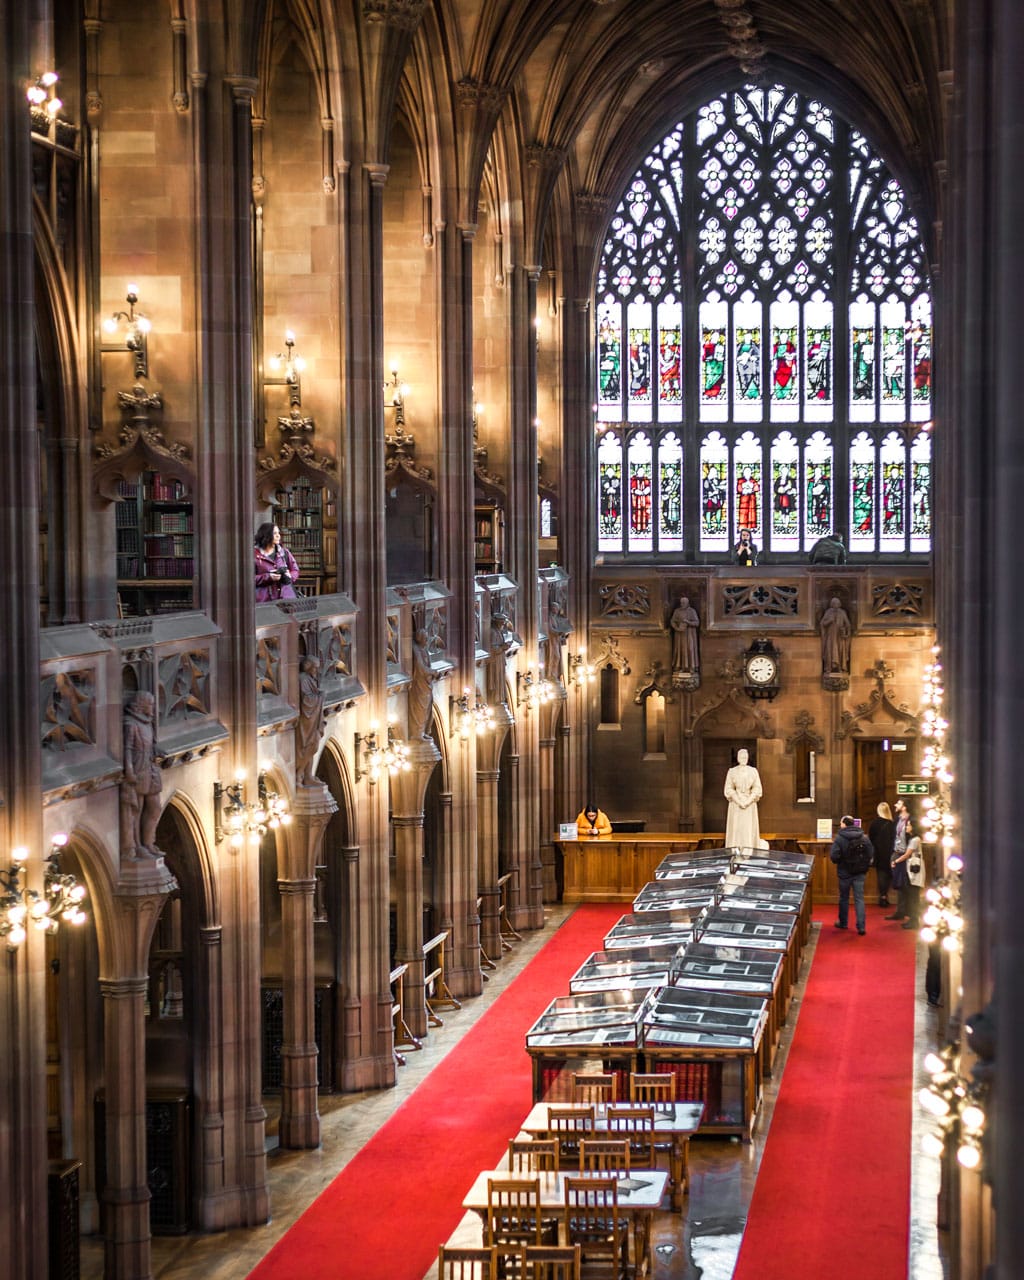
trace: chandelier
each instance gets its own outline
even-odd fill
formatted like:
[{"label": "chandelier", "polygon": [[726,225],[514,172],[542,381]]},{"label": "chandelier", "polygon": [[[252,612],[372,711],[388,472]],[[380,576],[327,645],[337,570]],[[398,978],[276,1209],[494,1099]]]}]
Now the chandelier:
[{"label": "chandelier", "polygon": [[79,906],[86,896],[86,889],[71,875],[60,870],[60,854],[69,841],[67,835],[62,833],[53,837],[50,850],[44,862],[44,886],[42,894],[21,883],[30,851],[21,845],[10,852],[11,866],[5,871],[0,868],[0,937],[5,937],[8,950],[13,952],[26,940],[28,926],[33,926],[43,932],[55,933],[61,922],[77,925],[84,923],[87,914]]}]

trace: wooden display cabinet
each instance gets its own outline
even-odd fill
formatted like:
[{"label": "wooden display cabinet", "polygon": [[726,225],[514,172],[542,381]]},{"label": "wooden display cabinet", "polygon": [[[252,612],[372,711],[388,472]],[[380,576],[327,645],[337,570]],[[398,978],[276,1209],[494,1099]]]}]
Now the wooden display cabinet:
[{"label": "wooden display cabinet", "polygon": [[335,494],[330,490],[302,481],[277,490],[272,509],[272,518],[281,531],[282,541],[292,553],[300,569],[299,588],[304,594],[317,595],[337,590],[337,510]]},{"label": "wooden display cabinet", "polygon": [[474,510],[474,533],[475,573],[480,574],[493,574],[501,572],[503,568],[503,534],[504,530],[502,509],[495,503],[477,503]]}]

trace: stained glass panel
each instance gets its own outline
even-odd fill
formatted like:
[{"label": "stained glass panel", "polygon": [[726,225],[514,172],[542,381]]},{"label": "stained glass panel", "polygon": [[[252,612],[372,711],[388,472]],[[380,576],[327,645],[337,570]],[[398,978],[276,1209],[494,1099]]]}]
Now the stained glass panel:
[{"label": "stained glass panel", "polygon": [[598,419],[608,421],[620,420],[622,413],[621,350],[621,311],[618,303],[604,303],[599,307],[598,326]]},{"label": "stained glass panel", "polygon": [[805,452],[805,468],[806,510],[804,530],[805,550],[809,548],[815,541],[832,533],[833,529],[832,499],[833,489],[831,448],[819,454],[808,448]]},{"label": "stained glass panel", "polygon": [[631,420],[649,421],[653,394],[652,387],[651,304],[634,302],[627,307],[628,331],[628,372],[627,391],[629,416]]},{"label": "stained glass panel", "polygon": [[607,432],[598,446],[598,550],[618,551],[623,549],[622,490],[622,448],[619,436],[613,432]]},{"label": "stained glass panel", "polygon": [[653,546],[653,522],[652,517],[653,489],[653,469],[651,444],[648,436],[642,433],[635,436],[630,442],[628,450],[629,513],[629,549],[635,551],[650,551]]},{"label": "stained glass panel", "polygon": [[919,552],[931,550],[931,440],[923,431],[914,442],[911,448],[910,534],[910,550]]},{"label": "stained glass panel", "polygon": [[701,307],[700,389],[701,417],[707,420],[725,421],[728,411],[727,380],[727,319],[728,309],[725,303],[705,302]]},{"label": "stained glass panel", "polygon": [[773,550],[786,551],[798,550],[800,543],[800,512],[798,472],[799,454],[796,439],[791,433],[785,432],[773,441],[771,452],[771,534],[770,545]]},{"label": "stained glass panel", "polygon": [[733,473],[735,525],[734,535],[738,536],[739,530],[748,529],[758,541],[763,531],[763,479],[760,441],[750,432],[745,432],[737,442],[733,451]]},{"label": "stained glass panel", "polygon": [[724,439],[718,432],[712,432],[701,445],[701,501],[700,546],[702,550],[725,550],[729,547],[728,512],[728,454]]},{"label": "stained glass panel", "polygon": [[903,551],[905,547],[906,509],[906,449],[902,438],[892,431],[883,441],[880,449],[879,462],[881,472],[879,547],[882,551]]},{"label": "stained glass panel", "polygon": [[850,450],[850,548],[874,549],[875,541],[875,451],[874,446],[867,434],[862,432],[854,440]]},{"label": "stained glass panel", "polygon": [[682,497],[682,446],[678,437],[672,432],[662,438],[658,451],[658,499],[659,509],[658,550],[662,552],[683,550]]},{"label": "stained glass panel", "polygon": [[930,300],[926,295],[916,299],[912,308],[911,337],[912,398],[910,415],[913,420],[924,421],[931,416],[931,397],[932,337]]},{"label": "stained glass panel", "polygon": [[798,332],[796,327],[772,327],[772,397],[775,402],[797,402],[799,393],[799,383],[797,374],[798,352],[797,342]]},{"label": "stained glass panel", "polygon": [[658,389],[659,421],[680,421],[682,412],[682,366],[681,307],[679,303],[668,300],[658,305]]}]

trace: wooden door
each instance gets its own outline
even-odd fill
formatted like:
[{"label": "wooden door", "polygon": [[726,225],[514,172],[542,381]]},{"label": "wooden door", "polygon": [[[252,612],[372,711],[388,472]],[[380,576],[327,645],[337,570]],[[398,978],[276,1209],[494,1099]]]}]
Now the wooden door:
[{"label": "wooden door", "polygon": [[877,805],[885,800],[891,807],[896,799],[896,782],[916,772],[917,742],[911,739],[887,739],[855,740],[855,801],[854,816],[860,816],[866,829],[877,813]]}]

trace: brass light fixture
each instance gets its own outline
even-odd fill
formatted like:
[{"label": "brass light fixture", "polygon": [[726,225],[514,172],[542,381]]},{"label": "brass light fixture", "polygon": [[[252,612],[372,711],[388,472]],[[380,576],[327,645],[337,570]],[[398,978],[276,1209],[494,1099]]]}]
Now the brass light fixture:
[{"label": "brass light fixture", "polygon": [[34,83],[27,88],[26,97],[32,111],[42,113],[51,119],[55,118],[63,106],[62,100],[56,95],[56,86],[60,77],[53,71],[47,71],[39,76]]},{"label": "brass light fixture", "polygon": [[592,665],[588,664],[585,657],[585,650],[582,646],[577,654],[568,654],[568,672],[569,678],[580,690],[595,680],[595,671]]},{"label": "brass light fixture", "polygon": [[11,864],[6,871],[0,869],[0,937],[4,937],[9,951],[16,951],[26,939],[28,926],[32,925],[44,932],[55,932],[61,923],[80,925],[87,917],[80,905],[86,896],[86,889],[71,875],[60,870],[60,855],[69,840],[66,834],[53,836],[50,851],[45,860],[43,893],[26,887],[21,881],[30,852],[23,846],[12,849],[10,855]]},{"label": "brass light fixture", "polygon": [[277,829],[292,822],[287,800],[268,788],[265,771],[261,771],[258,776],[257,789],[258,797],[256,802],[248,803],[245,798],[245,771],[238,773],[234,781],[226,785],[217,780],[214,785],[215,842],[219,845],[226,840],[233,849],[241,848],[247,835],[251,843],[257,845],[268,830]]},{"label": "brass light fixture", "polygon": [[469,698],[472,692],[471,688],[466,688],[461,696],[450,698],[450,715],[453,734],[466,743],[473,735],[480,736],[494,728],[494,710],[476,694],[474,705],[470,706]]},{"label": "brass light fixture", "polygon": [[127,287],[126,300],[128,304],[128,311],[117,311],[103,323],[104,331],[111,335],[117,334],[124,325],[124,344],[104,344],[103,350],[108,352],[126,350],[134,354],[134,369],[136,378],[148,378],[148,353],[147,336],[152,327],[150,320],[142,313],[135,310],[139,297],[138,285],[130,282]]},{"label": "brass light fixture", "polygon": [[383,384],[385,409],[393,409],[395,426],[405,426],[405,402],[409,389],[407,385],[399,381],[397,367],[392,367],[390,379]]},{"label": "brass light fixture", "polygon": [[408,744],[396,736],[392,725],[388,724],[386,744],[380,743],[377,726],[374,722],[366,735],[355,733],[355,777],[356,783],[366,776],[369,785],[374,786],[383,775],[393,775],[411,768]]},{"label": "brass light fixture", "polygon": [[532,663],[525,672],[517,672],[517,700],[519,705],[524,707],[528,711],[550,702],[556,695],[556,687],[553,682],[545,678],[539,678]]}]

